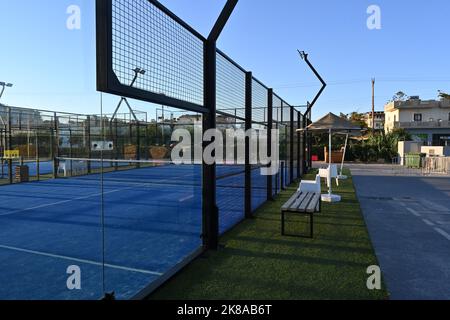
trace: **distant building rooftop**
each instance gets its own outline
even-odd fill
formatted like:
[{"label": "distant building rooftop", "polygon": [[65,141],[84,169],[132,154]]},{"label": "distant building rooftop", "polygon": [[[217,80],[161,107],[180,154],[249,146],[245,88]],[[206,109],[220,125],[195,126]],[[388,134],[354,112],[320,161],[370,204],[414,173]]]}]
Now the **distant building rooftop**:
[{"label": "distant building rooftop", "polygon": [[410,99],[405,101],[393,101],[389,103],[384,107],[386,112],[392,111],[396,109],[404,109],[427,108],[450,108],[450,100],[446,99],[434,100],[422,100],[418,97],[414,97],[414,99]]}]

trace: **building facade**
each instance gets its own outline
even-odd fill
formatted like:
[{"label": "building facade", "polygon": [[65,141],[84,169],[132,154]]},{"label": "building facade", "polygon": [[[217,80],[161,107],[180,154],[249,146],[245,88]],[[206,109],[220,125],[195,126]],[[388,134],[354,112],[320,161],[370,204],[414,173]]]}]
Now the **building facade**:
[{"label": "building facade", "polygon": [[431,146],[450,146],[450,100],[443,99],[439,100],[422,100],[418,97],[405,101],[392,101],[385,106],[385,132],[390,132],[397,128],[401,128],[406,130],[412,135],[414,140],[422,142],[426,145]]},{"label": "building facade", "polygon": [[374,113],[374,119],[375,121],[372,120],[372,112],[369,112],[364,115],[364,119],[366,124],[368,128],[373,129],[373,123],[375,127],[375,130],[384,130],[385,122],[385,113],[382,111],[378,111]]}]

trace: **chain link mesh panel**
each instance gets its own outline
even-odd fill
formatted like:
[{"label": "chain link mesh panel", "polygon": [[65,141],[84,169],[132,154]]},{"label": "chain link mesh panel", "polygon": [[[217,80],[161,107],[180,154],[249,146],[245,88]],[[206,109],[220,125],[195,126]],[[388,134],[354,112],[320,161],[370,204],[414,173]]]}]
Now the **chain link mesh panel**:
[{"label": "chain link mesh panel", "polygon": [[145,74],[139,73],[133,87],[149,92],[166,96],[199,105],[203,105],[203,41],[147,0],[112,0],[112,67],[120,83],[127,86],[131,85],[135,76],[134,70],[138,68],[145,71]]}]

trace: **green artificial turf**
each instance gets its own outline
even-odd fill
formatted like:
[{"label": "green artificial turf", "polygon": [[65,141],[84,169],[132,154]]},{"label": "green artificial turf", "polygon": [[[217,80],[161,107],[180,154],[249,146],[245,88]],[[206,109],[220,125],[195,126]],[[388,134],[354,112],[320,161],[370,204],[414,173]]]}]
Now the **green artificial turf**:
[{"label": "green artificial turf", "polygon": [[[343,202],[336,204],[323,204],[322,213],[316,215],[314,239],[281,236],[280,227],[280,208],[296,190],[298,184],[293,186],[257,211],[254,219],[244,221],[221,238],[221,249],[216,252],[208,252],[197,259],[153,294],[149,299],[244,299],[255,300],[266,299],[275,300],[284,299],[388,299],[387,290],[372,291],[368,290],[366,284],[368,276],[366,272],[369,266],[378,265],[361,212],[351,177],[345,181],[341,181],[341,186],[333,190],[343,196]],[[307,232],[307,218],[289,218],[287,232]],[[313,179],[314,175],[307,175],[305,179]]]}]

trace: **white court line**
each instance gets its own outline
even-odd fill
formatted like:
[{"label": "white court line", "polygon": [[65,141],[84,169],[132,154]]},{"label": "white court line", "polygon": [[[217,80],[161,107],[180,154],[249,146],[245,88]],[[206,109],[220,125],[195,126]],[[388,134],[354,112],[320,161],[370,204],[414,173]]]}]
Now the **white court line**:
[{"label": "white court line", "polygon": [[448,240],[450,241],[450,234],[449,234],[443,230],[439,228],[434,228],[434,230],[443,236]]},{"label": "white court line", "polygon": [[[63,204],[75,201],[88,199],[94,197],[98,197],[102,195],[102,193],[98,193],[94,194],[92,194],[85,196],[70,199],[51,203],[33,207],[17,210],[1,214],[0,215],[1,216],[6,216],[30,211],[34,210]],[[140,186],[155,185],[155,183],[151,183],[149,182],[147,183],[137,183],[134,185],[130,187],[118,189],[113,190],[106,192],[103,193],[104,195],[109,194],[115,193],[127,190],[133,189]],[[190,174],[191,175],[186,175],[182,177],[194,176]],[[174,179],[176,178],[172,178],[170,179],[166,179],[169,180]],[[165,181],[161,179],[157,181]],[[180,177],[176,177],[177,180]]]},{"label": "white court line", "polygon": [[194,198],[194,195],[189,195],[191,196],[186,196],[186,197],[179,200],[180,204],[181,203]]},{"label": "white court line", "polygon": [[[94,261],[89,260],[81,259],[65,256],[53,254],[37,251],[31,250],[15,247],[10,246],[0,245],[0,248],[3,249],[31,254],[43,256],[75,262],[93,265],[98,266],[103,266],[102,263]],[[145,270],[125,267],[116,265],[109,264],[105,264],[104,266],[110,268],[115,269],[132,272],[147,274],[158,276],[162,276],[162,273]]]},{"label": "white court line", "polygon": [[429,226],[435,226],[435,224],[430,221],[426,219],[422,219],[424,223],[425,223]]},{"label": "white court line", "polygon": [[421,217],[421,216],[418,212],[413,209],[409,208],[406,208],[406,210],[407,210],[411,213],[417,217]]},{"label": "white court line", "polygon": [[[5,216],[34,210],[48,207],[67,203],[79,200],[83,200],[94,197],[98,197],[101,196],[101,193],[95,193],[97,194],[92,194],[87,196],[79,197],[70,199],[42,205],[23,209],[18,210],[0,214],[0,216]],[[133,188],[134,187],[129,187],[127,188],[119,189],[106,192],[103,193],[105,194],[109,194],[118,192]]]}]

